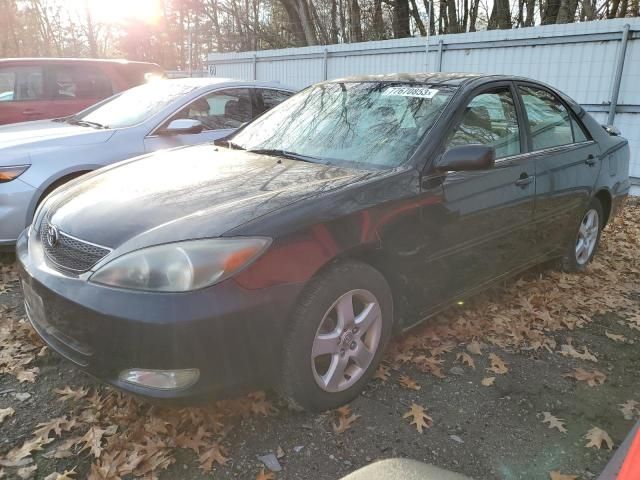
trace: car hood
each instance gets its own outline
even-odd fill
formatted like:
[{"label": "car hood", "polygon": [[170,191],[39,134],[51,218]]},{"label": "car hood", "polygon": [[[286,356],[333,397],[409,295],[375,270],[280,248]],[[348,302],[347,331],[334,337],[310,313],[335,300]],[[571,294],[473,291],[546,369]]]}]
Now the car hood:
[{"label": "car hood", "polygon": [[48,120],[44,120],[0,126],[0,165],[2,165],[2,157],[9,153],[15,154],[21,152],[28,154],[41,149],[59,149],[78,146],[102,143],[108,140],[114,134],[115,130],[98,130],[90,127],[86,127]]},{"label": "car hood", "polygon": [[310,196],[330,191],[375,174],[371,171],[351,169],[272,157],[207,145],[165,151],[121,163],[74,182],[52,198],[48,206],[50,221],[64,232],[81,239],[111,248],[117,248],[127,243],[125,251],[155,244],[197,238],[214,237],[256,218]]}]

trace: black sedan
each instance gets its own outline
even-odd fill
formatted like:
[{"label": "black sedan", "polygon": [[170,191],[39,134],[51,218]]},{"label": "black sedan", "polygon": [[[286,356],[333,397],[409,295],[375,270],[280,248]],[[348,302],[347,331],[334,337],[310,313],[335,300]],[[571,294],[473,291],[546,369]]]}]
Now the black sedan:
[{"label": "black sedan", "polygon": [[595,253],[602,228],[617,213],[629,189],[629,146],[612,128],[603,128],[576,103],[551,87],[525,78],[455,74],[403,74],[340,79],[311,86],[219,143],[175,149],[116,164],[73,181],[52,194],[38,210],[33,225],[21,235],[17,246],[27,312],[35,329],[55,352],[118,388],[149,397],[181,401],[237,392],[253,387],[276,387],[296,405],[311,410],[328,410],[353,399],[371,377],[391,336],[433,315],[446,306],[533,265],[557,258],[564,271],[583,271]]}]

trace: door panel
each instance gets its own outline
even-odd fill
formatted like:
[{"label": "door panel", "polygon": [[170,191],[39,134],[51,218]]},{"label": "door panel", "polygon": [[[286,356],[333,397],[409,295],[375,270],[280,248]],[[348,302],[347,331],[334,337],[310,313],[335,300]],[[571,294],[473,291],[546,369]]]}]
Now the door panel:
[{"label": "door panel", "polygon": [[[529,262],[534,255],[527,243],[531,237],[536,185],[535,164],[523,150],[524,137],[520,124],[521,113],[511,83],[504,83],[472,93],[455,126],[445,141],[443,151],[453,146],[472,144],[495,146],[497,159],[493,169],[435,174],[423,179],[423,188],[432,195],[435,183],[441,190],[441,201],[430,203],[422,207],[419,228],[427,245],[419,262],[415,262],[412,275],[416,281],[408,282],[420,309],[419,316],[424,316],[453,298],[487,283]],[[432,280],[424,283],[425,276]]]},{"label": "door panel", "polygon": [[21,66],[0,68],[0,124],[14,123],[49,118],[47,106],[43,72],[41,67]]},{"label": "door panel", "polygon": [[537,195],[535,221],[539,226],[536,230],[536,245],[541,253],[550,253],[564,249],[592,195],[594,186],[600,170],[599,146],[589,138],[586,131],[573,116],[567,106],[551,92],[537,86],[522,84],[518,86],[527,120],[526,126],[532,156],[535,160],[537,173]]}]

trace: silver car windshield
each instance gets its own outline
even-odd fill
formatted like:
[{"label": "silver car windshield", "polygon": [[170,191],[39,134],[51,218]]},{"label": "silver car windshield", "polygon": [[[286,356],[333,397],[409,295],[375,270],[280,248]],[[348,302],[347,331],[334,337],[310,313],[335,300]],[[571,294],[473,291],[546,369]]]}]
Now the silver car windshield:
[{"label": "silver car windshield", "polygon": [[197,87],[169,81],[157,81],[138,86],[124,92],[97,106],[81,112],[73,117],[74,120],[95,124],[110,128],[121,128],[133,126],[145,121],[178,98],[192,91]]},{"label": "silver car windshield", "polygon": [[308,89],[277,106],[237,133],[232,140],[234,146],[248,150],[275,153],[282,151],[284,155],[311,161],[351,164],[362,167],[389,168],[397,166],[408,160],[425,134],[433,125],[455,90],[449,86],[382,82],[344,82],[322,84]]}]

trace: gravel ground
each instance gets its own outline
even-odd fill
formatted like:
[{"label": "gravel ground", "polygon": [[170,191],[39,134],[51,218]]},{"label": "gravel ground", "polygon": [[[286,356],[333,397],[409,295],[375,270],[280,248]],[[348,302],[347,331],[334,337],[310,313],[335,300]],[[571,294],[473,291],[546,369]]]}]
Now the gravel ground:
[{"label": "gravel ground", "polygon": [[[605,430],[613,440],[615,449],[624,439],[640,412],[636,411],[626,420],[619,405],[630,400],[640,401],[640,331],[631,328],[625,321],[630,312],[640,312],[640,288],[639,284],[625,310],[596,314],[584,327],[571,331],[553,331],[549,335],[559,345],[572,342],[597,354],[597,364],[559,354],[544,348],[536,350],[513,349],[487,345],[480,356],[475,356],[475,370],[456,360],[457,353],[466,351],[463,344],[442,355],[445,377],[441,379],[416,369],[412,363],[400,364],[387,381],[373,380],[350,408],[359,417],[345,433],[337,434],[332,427],[336,415],[334,411],[319,415],[289,411],[275,394],[268,393],[267,398],[277,410],[268,416],[246,415],[235,417],[225,431],[224,444],[228,462],[209,473],[203,472],[194,452],[184,449],[173,450],[175,462],[157,473],[160,479],[238,478],[255,479],[263,465],[256,456],[281,451],[282,471],[275,474],[276,479],[303,479],[334,480],[377,459],[399,457],[417,459],[479,479],[549,479],[551,470],[573,475],[581,479],[596,478],[613,454],[614,450],[586,448],[585,433],[595,426]],[[72,401],[63,402],[53,390],[66,387],[92,386],[103,392],[105,388],[51,352],[34,361],[40,370],[35,382],[18,382],[14,375],[0,373],[0,408],[12,407],[16,412],[0,425],[0,457],[29,439],[38,424],[60,416],[77,414]],[[49,459],[46,454],[60,439],[33,453],[35,469],[31,478],[43,478],[52,473],[75,467],[78,478],[116,478],[89,473],[93,459],[87,450],[67,458]],[[0,288],[0,310],[20,318],[23,314],[22,299],[16,280]],[[604,384],[592,387],[563,375],[577,367],[596,368],[607,375]],[[421,434],[403,416],[414,402],[425,407],[434,424]],[[508,374],[494,375],[485,370],[490,367],[489,355],[496,352],[508,365]],[[564,421],[567,432],[563,433],[543,423],[542,412],[549,412]],[[404,389],[398,382],[399,375],[407,375],[421,386],[419,390]],[[19,478],[17,468],[5,467],[6,478]],[[613,341],[606,332],[622,335],[627,339],[624,343]],[[489,376],[497,377],[493,385],[484,387],[480,381]]]}]

